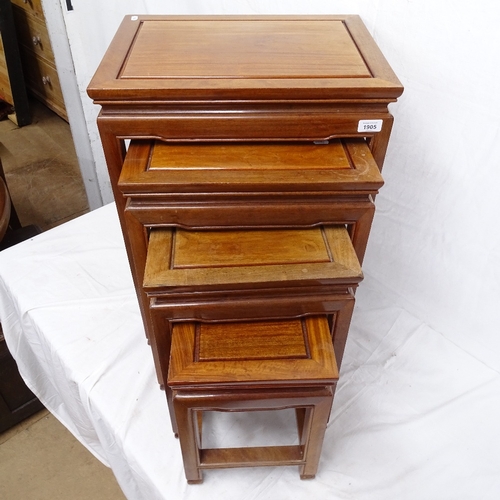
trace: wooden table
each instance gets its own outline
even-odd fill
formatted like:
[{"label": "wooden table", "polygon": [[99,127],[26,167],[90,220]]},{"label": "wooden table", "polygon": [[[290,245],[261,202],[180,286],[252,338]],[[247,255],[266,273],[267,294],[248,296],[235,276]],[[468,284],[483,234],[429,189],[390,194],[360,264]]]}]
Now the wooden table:
[{"label": "wooden table", "polygon": [[[387,106],[401,95],[403,88],[358,16],[207,16],[203,17],[167,16],[126,16],[88,88],[88,94],[102,109],[98,118],[98,125],[147,335],[151,339],[154,329],[143,284],[149,237],[152,228],[160,226],[178,226],[188,230],[201,227],[247,227],[254,226],[300,228],[339,223],[347,226],[360,263],[363,258],[373,215],[373,199],[382,182],[380,177],[356,178],[357,162],[371,163],[382,169],[393,122]],[[197,182],[184,182],[182,189],[159,180],[149,160],[162,142],[165,148],[156,155],[165,164],[175,153],[185,167],[188,157],[202,159],[197,167],[206,167],[207,150],[215,148],[221,164],[229,165],[245,154],[259,161],[255,151],[260,146],[267,156],[272,148],[280,149],[278,168],[287,173],[289,183],[269,180],[269,169],[254,183],[202,182],[203,176],[213,176],[201,168]],[[308,144],[331,146],[340,139],[362,142],[363,155],[346,154],[348,179],[338,170],[336,180],[320,183],[317,178],[333,175],[326,162],[318,171],[316,180],[294,184],[288,159],[297,158],[296,149]],[[146,175],[138,183],[135,174],[141,175],[141,167]],[[127,174],[119,180],[127,161]],[[205,153],[200,154],[200,145],[206,145]],[[127,139],[132,141],[127,154]],[[218,212],[209,211],[216,204]]]}]

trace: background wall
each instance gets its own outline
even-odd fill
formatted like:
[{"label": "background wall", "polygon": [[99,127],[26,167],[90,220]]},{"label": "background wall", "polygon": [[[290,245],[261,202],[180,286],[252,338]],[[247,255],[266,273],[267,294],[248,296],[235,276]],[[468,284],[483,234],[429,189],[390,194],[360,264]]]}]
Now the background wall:
[{"label": "background wall", "polygon": [[85,175],[95,175],[103,203],[111,202],[112,198],[95,123],[98,110],[86,96],[85,89],[123,16],[129,14],[324,14],[351,13],[360,15],[405,87],[403,97],[391,108],[396,119],[384,173],[386,184],[377,200],[378,208],[365,268],[366,279],[376,293],[383,294],[494,370],[500,371],[500,292],[500,204],[497,192],[500,181],[500,163],[498,156],[500,101],[498,51],[500,44],[500,10],[494,0],[484,0],[473,3],[463,0],[360,0],[343,1],[329,0],[289,1],[267,0],[194,0],[181,2],[153,0],[121,1],[72,0],[74,11],[66,12],[64,0],[44,0],[48,5],[59,1],[69,38],[72,57],[93,160],[92,167],[87,163]]}]

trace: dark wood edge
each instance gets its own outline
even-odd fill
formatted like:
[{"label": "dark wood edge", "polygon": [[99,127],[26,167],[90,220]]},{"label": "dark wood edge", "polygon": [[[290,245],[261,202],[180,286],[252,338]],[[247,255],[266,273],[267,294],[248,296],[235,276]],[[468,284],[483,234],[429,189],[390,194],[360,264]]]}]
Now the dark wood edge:
[{"label": "dark wood edge", "polygon": [[352,38],[364,60],[374,77],[383,81],[389,82],[393,84],[395,93],[390,95],[394,97],[399,97],[403,92],[403,86],[392,69],[385,57],[359,16],[346,17],[345,23]]},{"label": "dark wood edge", "polygon": [[22,67],[13,16],[12,7],[10,0],[0,0],[0,35],[2,39],[13,98],[16,117],[18,126],[21,127],[31,123],[31,117],[28,103],[28,99]]}]

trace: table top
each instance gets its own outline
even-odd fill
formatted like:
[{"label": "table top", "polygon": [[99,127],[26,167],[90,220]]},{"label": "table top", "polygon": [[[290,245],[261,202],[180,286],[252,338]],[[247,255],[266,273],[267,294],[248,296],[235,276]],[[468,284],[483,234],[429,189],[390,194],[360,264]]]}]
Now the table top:
[{"label": "table top", "polygon": [[293,388],[297,389],[312,388],[320,389],[333,384],[338,380],[338,370],[326,315],[305,318],[274,321],[248,321],[229,323],[174,323],[172,331],[172,346],[168,380],[169,386],[179,390],[214,390],[218,391],[253,390]]},{"label": "table top", "polygon": [[185,193],[250,192],[258,193],[273,192],[287,192],[348,191],[376,193],[383,184],[383,179],[366,142],[361,139],[333,140],[326,144],[315,144],[311,142],[234,142],[228,143],[206,142],[164,143],[160,141],[131,141],[118,184],[121,191],[129,196],[135,193]]},{"label": "table top", "polygon": [[89,95],[97,102],[124,100],[195,99],[204,100],[223,99],[265,100],[270,99],[290,100],[297,99],[378,99],[395,100],[402,92],[402,86],[358,16],[127,16],[123,21],[88,88]]}]

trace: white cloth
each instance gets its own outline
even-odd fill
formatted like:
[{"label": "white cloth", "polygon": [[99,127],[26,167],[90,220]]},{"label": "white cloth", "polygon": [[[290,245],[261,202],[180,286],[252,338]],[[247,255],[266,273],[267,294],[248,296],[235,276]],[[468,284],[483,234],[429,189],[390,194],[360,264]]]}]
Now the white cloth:
[{"label": "white cloth", "polygon": [[[186,485],[179,444],[172,434],[165,397],[157,385],[151,353],[144,333],[115,208],[113,203],[0,253],[0,317],[7,343],[27,384],[53,414],[102,462],[111,466],[127,499],[247,499],[416,499],[498,499],[500,492],[500,375],[402,309],[395,308],[376,287],[369,273],[360,287],[341,374],[316,480],[300,481],[296,467],[212,470],[205,472],[203,485]],[[266,415],[259,425],[277,427],[274,415]],[[251,431],[245,427],[239,437],[249,438]],[[212,432],[224,438],[221,425]]]}]

